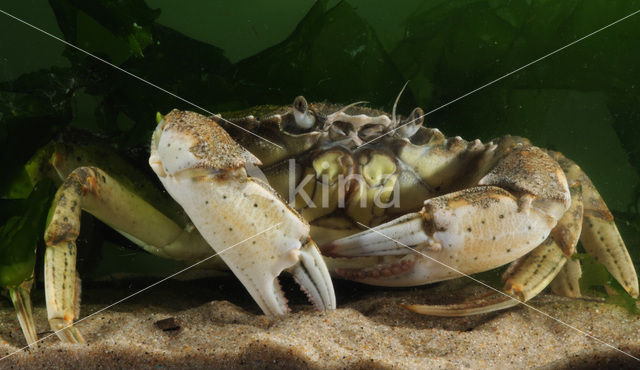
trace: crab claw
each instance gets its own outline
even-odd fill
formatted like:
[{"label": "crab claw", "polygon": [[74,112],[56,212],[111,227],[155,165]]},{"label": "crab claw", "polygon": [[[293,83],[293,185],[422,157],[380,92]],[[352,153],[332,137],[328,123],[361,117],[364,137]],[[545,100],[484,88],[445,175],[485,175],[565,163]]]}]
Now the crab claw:
[{"label": "crab claw", "polygon": [[[329,272],[315,244],[310,239],[299,248],[299,244],[293,242],[290,249],[278,251],[280,258],[253,258],[241,257],[246,254],[240,251],[244,249],[240,244],[228,253],[222,252],[221,256],[240,280],[265,314],[270,315],[282,315],[289,312],[286,298],[280,286],[278,277],[283,270],[292,274],[295,280],[307,296],[316,309],[321,310],[335,309],[336,305],[335,295]],[[269,253],[282,248],[272,248],[264,246]],[[254,253],[257,257],[263,253]]]},{"label": "crab claw", "polygon": [[[441,249],[433,239],[423,230],[424,220],[420,213],[411,213],[384,224],[344,238],[323,245],[319,248],[325,256],[338,258],[331,261],[338,276],[368,284],[386,286],[407,286],[424,284],[424,280],[442,280],[459,276],[455,271],[440,265],[436,262],[442,258]],[[377,263],[361,265],[356,261],[350,263],[349,258],[378,257]],[[428,258],[423,258],[414,252],[418,252]]]},{"label": "crab claw", "polygon": [[328,269],[314,242],[309,239],[302,247],[299,254],[299,261],[293,266],[288,269],[302,289],[307,295],[311,303],[319,310],[336,309],[336,302],[334,290]]},{"label": "crab claw", "polygon": [[492,186],[479,186],[426,200],[421,211],[403,216],[389,222],[322,246],[323,254],[333,257],[357,257],[380,256],[381,263],[363,268],[344,267],[336,269],[336,273],[346,278],[369,284],[387,286],[410,286],[440,281],[489,270],[501,266],[525,255],[547,238],[550,232],[567,208],[569,192],[559,191],[555,199],[538,198],[527,194],[517,197],[504,189]]},{"label": "crab claw", "polygon": [[413,252],[407,247],[412,247],[425,244],[429,242],[430,238],[422,228],[424,221],[422,217],[419,213],[411,213],[379,226],[326,244],[321,247],[323,254],[332,257],[360,257],[390,255],[405,255]]},{"label": "crab claw", "polygon": [[247,169],[258,171],[254,165],[260,164],[259,160],[233,140],[214,120],[195,113],[173,110],[158,125],[152,139],[150,164],[169,193],[183,208],[197,229],[243,284],[266,315],[280,315],[289,312],[287,301],[278,282],[278,275],[285,270],[291,273],[317,309],[334,309],[336,305],[332,282],[327,268],[314,243],[309,237],[309,224],[294,210],[285,203],[272,188],[257,177],[248,176]]}]

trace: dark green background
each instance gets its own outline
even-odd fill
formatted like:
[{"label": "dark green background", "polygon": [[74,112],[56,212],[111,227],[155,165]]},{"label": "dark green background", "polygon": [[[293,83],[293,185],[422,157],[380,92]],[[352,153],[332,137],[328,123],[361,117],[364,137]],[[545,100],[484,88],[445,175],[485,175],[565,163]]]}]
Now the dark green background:
[{"label": "dark green background", "polygon": [[[374,107],[389,109],[404,82],[410,81],[399,110],[406,114],[417,105],[428,112],[640,8],[640,1],[345,1],[341,2],[285,1],[123,1],[3,1],[0,8],[214,112],[239,109],[258,104],[289,104],[296,95],[339,103],[367,100]],[[561,151],[584,167],[614,213],[637,267],[640,256],[640,224],[638,214],[640,151],[640,13],[427,116],[427,126],[440,128],[446,135],[487,140],[503,134],[526,136],[537,145]],[[158,90],[128,76],[6,16],[0,15],[0,153],[3,162],[2,215],[10,214],[8,198],[26,198],[30,189],[24,185],[22,167],[32,154],[68,125],[106,135],[114,147],[147,146],[157,110],[196,109]]]}]

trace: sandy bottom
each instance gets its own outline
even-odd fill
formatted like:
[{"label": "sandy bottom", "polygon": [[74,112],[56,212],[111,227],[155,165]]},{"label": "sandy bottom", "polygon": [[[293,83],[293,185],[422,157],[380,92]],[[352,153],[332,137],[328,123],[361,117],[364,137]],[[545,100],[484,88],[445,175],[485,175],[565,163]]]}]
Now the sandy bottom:
[{"label": "sandy bottom", "polygon": [[[9,301],[2,300],[0,308],[0,355],[13,354],[0,360],[0,368],[68,367],[93,368],[181,368],[188,367],[353,368],[418,368],[431,367],[454,368],[591,367],[612,366],[639,367],[640,362],[531,309],[519,307],[498,313],[462,318],[437,318],[418,315],[399,307],[397,303],[436,303],[443,300],[451,301],[461,294],[478,293],[477,286],[458,281],[427,287],[397,290],[380,290],[345,282],[336,283],[340,308],[333,312],[314,312],[289,280],[284,282],[285,292],[291,297],[292,315],[271,319],[261,315],[239,283],[233,277],[186,282],[168,281],[148,290],[125,302],[93,316],[78,324],[88,343],[79,345],[63,344],[53,335],[34,348],[21,350],[25,342]],[[566,299],[544,294],[530,302],[534,307],[636,357],[640,357],[640,317],[629,314],[621,308],[594,301]],[[83,292],[82,316],[86,316],[148,285],[151,281],[136,281],[132,283],[94,284]],[[49,335],[42,293],[40,289],[33,293],[39,338]],[[180,329],[162,330],[155,322],[173,317]]]}]

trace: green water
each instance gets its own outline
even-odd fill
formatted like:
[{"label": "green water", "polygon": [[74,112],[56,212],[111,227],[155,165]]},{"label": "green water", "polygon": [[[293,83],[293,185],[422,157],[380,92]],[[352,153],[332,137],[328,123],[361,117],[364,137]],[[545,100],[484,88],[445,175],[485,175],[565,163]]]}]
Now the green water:
[{"label": "green water", "polygon": [[[429,113],[426,125],[440,128],[446,135],[487,140],[505,134],[526,136],[536,145],[560,151],[576,161],[588,173],[613,212],[636,265],[640,267],[640,219],[638,212],[640,153],[640,14],[635,15],[530,65],[514,71],[639,9],[640,1],[410,1],[394,3],[387,1],[230,1],[118,1],[107,7],[107,1],[31,1],[1,3],[0,8],[213,112],[241,109],[258,104],[289,104],[296,95],[339,103],[367,100],[371,106],[389,110],[404,82],[410,81],[398,109],[406,115],[417,105]],[[26,198],[31,188],[24,181],[23,166],[36,150],[69,125],[106,136],[113,146],[123,149],[147,145],[157,111],[166,112],[174,108],[195,110],[192,106],[127,75],[9,17],[0,14],[0,150],[4,170],[0,187],[2,224],[16,212],[17,199]],[[507,74],[511,74],[455,102],[451,102]]]}]

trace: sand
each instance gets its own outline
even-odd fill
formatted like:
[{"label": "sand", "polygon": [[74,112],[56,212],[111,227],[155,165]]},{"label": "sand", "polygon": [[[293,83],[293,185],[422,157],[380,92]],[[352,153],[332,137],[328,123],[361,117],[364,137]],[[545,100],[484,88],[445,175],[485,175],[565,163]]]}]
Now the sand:
[{"label": "sand", "polygon": [[[53,335],[34,348],[21,350],[25,343],[9,301],[4,299],[0,308],[0,354],[16,353],[0,361],[0,368],[58,367],[63,368],[183,368],[187,367],[264,368],[512,368],[547,367],[551,368],[617,366],[637,368],[640,363],[629,357],[531,309],[521,306],[503,312],[463,318],[438,318],[418,315],[401,308],[397,303],[434,303],[480,292],[478,285],[455,281],[428,287],[395,290],[371,288],[349,282],[336,282],[340,309],[330,312],[314,312],[289,280],[283,284],[288,296],[292,296],[292,314],[284,317],[268,318],[261,314],[237,281],[229,277],[190,282],[168,281],[114,307],[99,313],[78,324],[88,343],[79,345],[63,344]],[[534,307],[635,356],[640,358],[640,317],[628,313],[619,307],[592,300],[575,300],[544,294],[530,301]],[[88,315],[154,281],[141,281],[92,284],[84,289],[82,316]],[[36,322],[41,338],[49,334],[42,293],[40,289],[34,293]],[[165,327],[164,331],[155,323],[164,319]]]}]

